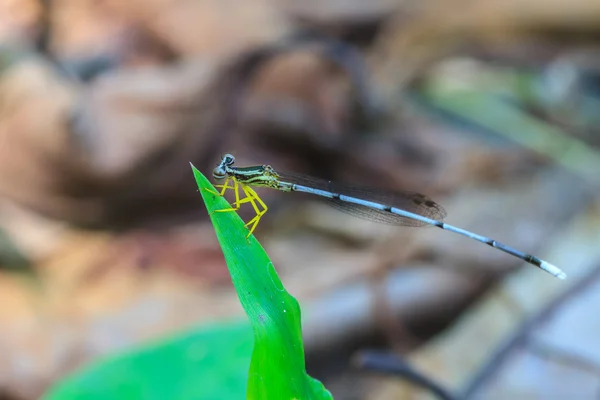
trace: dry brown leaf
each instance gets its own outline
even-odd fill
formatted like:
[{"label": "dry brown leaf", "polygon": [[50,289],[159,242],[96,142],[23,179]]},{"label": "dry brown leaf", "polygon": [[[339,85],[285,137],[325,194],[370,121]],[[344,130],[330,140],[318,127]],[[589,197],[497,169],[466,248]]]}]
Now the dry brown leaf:
[{"label": "dry brown leaf", "polygon": [[37,0],[0,0],[0,43],[21,42],[29,42],[33,41],[40,28],[39,26],[42,16],[42,8]]},{"label": "dry brown leaf", "polygon": [[177,54],[185,56],[195,55],[218,59],[231,56],[280,39],[291,32],[291,25],[269,0],[260,0],[224,2],[217,0],[187,1],[152,0],[138,0],[132,1],[106,0],[107,4],[119,14],[151,32],[157,38],[162,41]]},{"label": "dry brown leaf", "polygon": [[[428,67],[441,58],[475,45],[488,50],[492,48],[506,52],[507,48],[519,50],[525,46],[526,50],[520,55],[521,59],[535,55],[542,56],[544,52],[554,54],[559,50],[556,46],[562,37],[571,46],[586,42],[586,33],[591,39],[599,34],[600,3],[594,0],[560,0],[502,1],[459,0],[451,1],[431,0],[398,7],[398,16],[390,21],[379,37],[379,43],[374,47],[372,63],[379,94],[387,99],[396,99],[398,91],[423,73]],[[548,40],[552,35],[559,40]]]}]

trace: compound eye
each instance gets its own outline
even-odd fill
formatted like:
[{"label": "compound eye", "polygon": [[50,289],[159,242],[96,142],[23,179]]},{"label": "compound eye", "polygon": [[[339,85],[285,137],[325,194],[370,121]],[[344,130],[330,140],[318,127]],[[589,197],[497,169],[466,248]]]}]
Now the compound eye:
[{"label": "compound eye", "polygon": [[230,154],[226,154],[223,158],[223,159],[222,163],[229,166],[233,164],[234,164],[235,160],[234,156]]},{"label": "compound eye", "polygon": [[218,167],[216,167],[213,171],[213,177],[218,180],[224,179],[226,176],[226,171],[220,166]]}]

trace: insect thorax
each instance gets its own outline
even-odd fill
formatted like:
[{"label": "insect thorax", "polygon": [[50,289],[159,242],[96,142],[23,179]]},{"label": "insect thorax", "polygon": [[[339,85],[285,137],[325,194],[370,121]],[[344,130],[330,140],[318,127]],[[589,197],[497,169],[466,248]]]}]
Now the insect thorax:
[{"label": "insect thorax", "polygon": [[278,187],[278,175],[270,165],[266,165],[258,167],[230,168],[230,174],[240,183],[251,186],[258,186],[276,188]]}]

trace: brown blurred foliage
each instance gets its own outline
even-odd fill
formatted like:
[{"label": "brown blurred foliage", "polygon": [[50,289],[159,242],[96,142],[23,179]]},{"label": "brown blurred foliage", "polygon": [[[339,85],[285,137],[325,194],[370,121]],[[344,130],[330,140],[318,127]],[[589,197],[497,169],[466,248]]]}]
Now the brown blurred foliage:
[{"label": "brown blurred foliage", "polygon": [[[207,175],[224,152],[236,154],[239,165],[270,163],[284,169],[359,183],[422,191],[443,202],[460,226],[511,239],[523,248],[536,249],[584,205],[584,184],[560,174],[527,150],[475,141],[419,112],[405,99],[405,90],[428,78],[440,60],[452,57],[475,57],[495,63],[539,68],[568,50],[597,46],[600,4],[593,0],[520,2],[457,0],[345,2],[237,1],[0,0],[0,243],[0,264],[7,264],[9,250],[19,254],[36,277],[36,284],[4,271],[0,272],[2,331],[0,389],[25,398],[36,398],[51,382],[98,355],[207,319],[240,314],[222,258],[192,178],[189,161]],[[310,301],[353,282],[363,282],[375,299],[365,315],[350,309],[346,327],[327,314],[314,321],[307,339],[316,350],[376,333],[392,347],[411,349],[422,341],[410,333],[410,326],[439,326],[453,318],[504,271],[519,264],[482,246],[470,246],[441,232],[396,230],[349,219],[292,197],[280,202],[280,192],[263,193],[272,209],[258,231],[291,292]],[[98,339],[97,322],[126,338],[121,342]],[[392,282],[387,273],[404,264],[408,277]],[[34,360],[24,372],[12,368],[21,359]],[[139,307],[152,310],[155,320],[141,320]],[[377,296],[389,284],[395,301]]]}]

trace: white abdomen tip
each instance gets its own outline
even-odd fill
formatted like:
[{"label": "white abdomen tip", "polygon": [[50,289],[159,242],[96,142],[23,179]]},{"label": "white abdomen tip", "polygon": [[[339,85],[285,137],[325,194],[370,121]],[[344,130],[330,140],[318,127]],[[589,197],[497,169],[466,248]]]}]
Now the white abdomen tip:
[{"label": "white abdomen tip", "polygon": [[549,263],[545,261],[542,261],[540,265],[541,268],[556,277],[563,280],[566,279],[566,274],[560,269],[552,264]]}]

